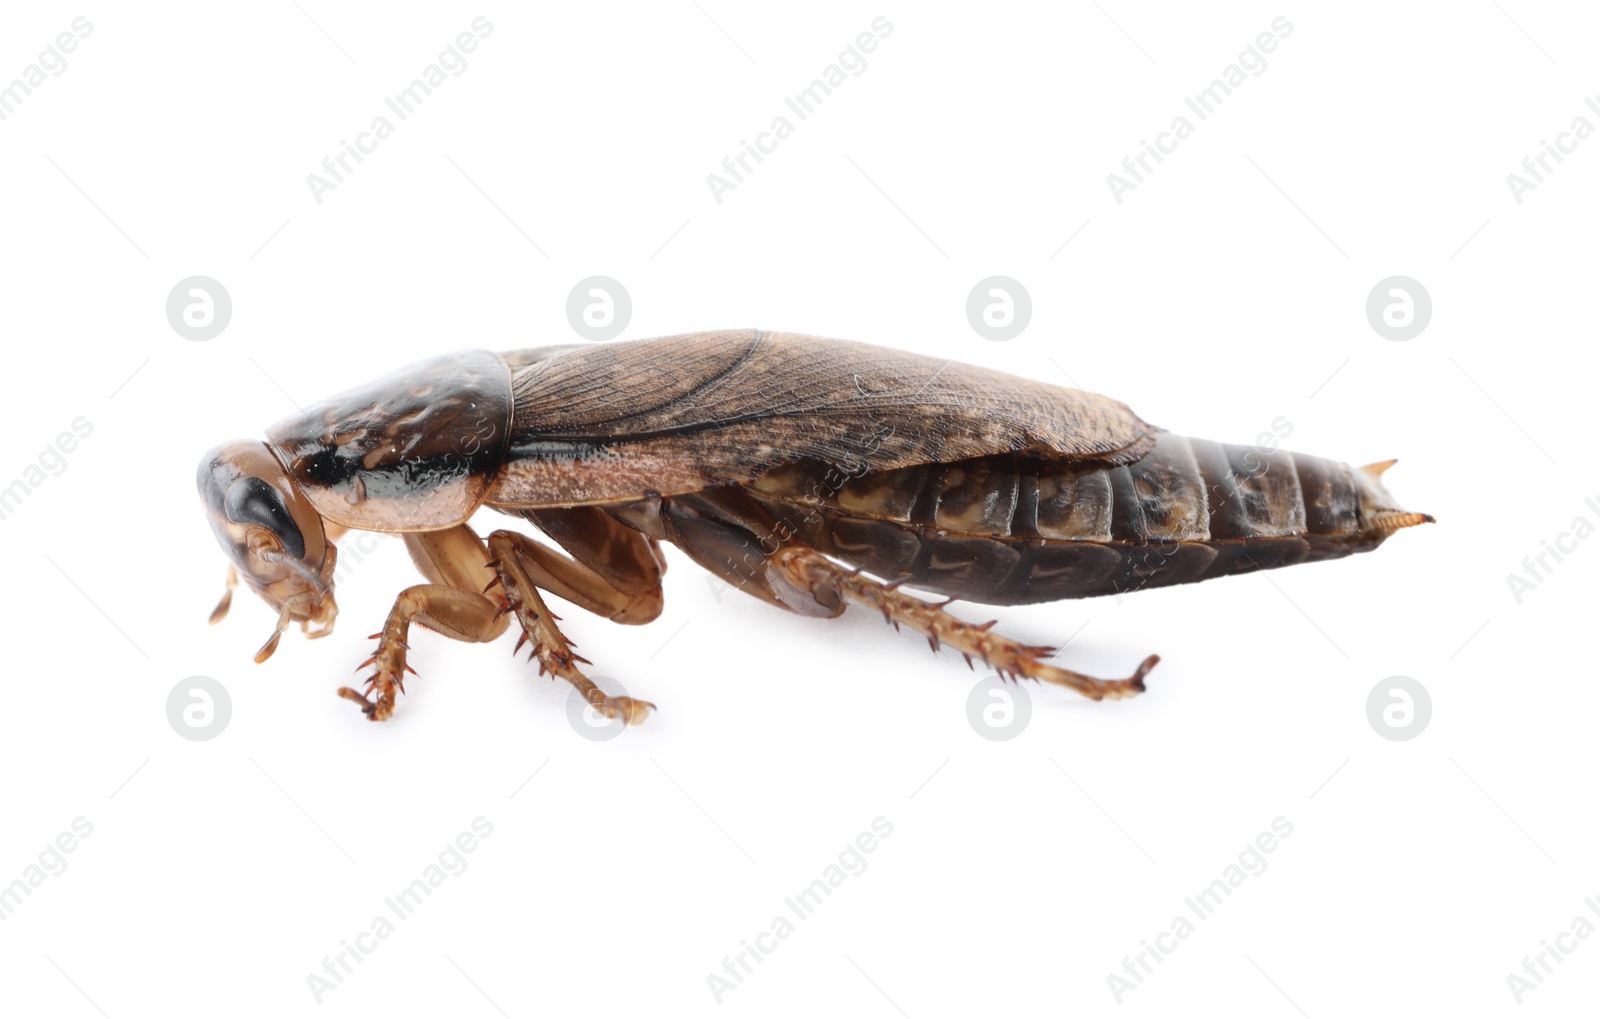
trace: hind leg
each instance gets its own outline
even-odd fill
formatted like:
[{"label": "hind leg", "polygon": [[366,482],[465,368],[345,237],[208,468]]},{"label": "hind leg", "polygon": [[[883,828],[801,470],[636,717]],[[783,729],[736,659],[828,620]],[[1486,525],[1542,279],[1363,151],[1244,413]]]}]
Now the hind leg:
[{"label": "hind leg", "polygon": [[806,615],[829,617],[840,615],[851,600],[881,611],[887,621],[922,632],[935,650],[947,643],[970,660],[978,657],[1007,678],[1025,677],[1071,688],[1094,700],[1125,697],[1144,691],[1143,677],[1160,660],[1154,654],[1144,660],[1129,679],[1103,680],[1061,668],[1045,661],[1056,649],[1025,644],[992,632],[993,622],[980,625],[966,623],[934,605],[902,593],[888,585],[844,567],[801,543],[753,506],[703,497],[676,497],[666,506],[666,522],[671,539],[698,563],[731,584],[770,603]]},{"label": "hind leg", "polygon": [[932,648],[947,644],[962,653],[970,663],[975,656],[994,668],[1001,676],[1014,679],[1024,677],[1068,687],[1092,699],[1121,698],[1144,692],[1144,676],[1160,659],[1155,655],[1148,656],[1128,679],[1103,680],[1048,664],[1044,659],[1056,653],[1052,647],[1027,645],[992,632],[993,622],[977,625],[964,622],[934,605],[906,595],[892,587],[845,568],[810,548],[788,545],[773,555],[770,570],[782,581],[818,600],[854,601],[879,610],[887,621],[908,626],[926,635]]},{"label": "hind leg", "polygon": [[770,569],[774,553],[792,541],[791,535],[776,526],[758,509],[735,498],[722,500],[700,496],[684,496],[665,501],[661,523],[666,537],[702,567],[728,585],[774,605],[806,616],[830,618],[840,615],[845,609],[845,601],[823,587],[814,592],[800,589]]}]

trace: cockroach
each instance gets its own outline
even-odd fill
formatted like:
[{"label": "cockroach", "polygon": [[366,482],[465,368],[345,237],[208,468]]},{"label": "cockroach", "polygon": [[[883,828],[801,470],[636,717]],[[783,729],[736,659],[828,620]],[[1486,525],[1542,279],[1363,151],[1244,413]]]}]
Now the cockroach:
[{"label": "cockroach", "polygon": [[[1433,519],[1398,507],[1379,479],[1392,461],[1360,467],[1302,454],[1184,437],[1146,423],[1122,403],[1096,394],[867,344],[751,330],[699,333],[627,342],[455,353],[420,362],[272,426],[265,440],[218,445],[201,460],[197,483],[214,532],[232,565],[213,623],[226,614],[238,576],[279,612],[276,628],[255,659],[265,661],[292,622],[313,638],[333,628],[335,540],[350,528],[399,534],[425,582],[402,590],[379,633],[364,691],[338,689],[375,721],[389,717],[403,688],[412,622],[461,641],[491,642],[515,621],[542,673],[567,679],[601,715],[637,725],[655,705],[596,688],[544,600],[546,591],[616,623],[647,624],[662,611],[665,541],[726,583],[773,605],[805,616],[836,617],[853,601],[1011,677],[1064,685],[1096,700],[1138,694],[1158,656],[1147,656],[1129,678],[1101,680],[1047,662],[1054,649],[1020,642],[948,614],[949,600],[1011,605],[1120,593],[1335,558],[1375,548],[1396,530]],[[513,529],[479,536],[467,521],[482,505],[528,521],[568,554]],[[936,605],[901,591],[901,584],[949,599]]]}]

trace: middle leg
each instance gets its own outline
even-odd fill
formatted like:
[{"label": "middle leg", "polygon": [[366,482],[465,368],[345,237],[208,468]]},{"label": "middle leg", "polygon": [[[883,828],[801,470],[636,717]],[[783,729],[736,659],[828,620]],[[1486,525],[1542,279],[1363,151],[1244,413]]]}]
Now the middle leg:
[{"label": "middle leg", "polygon": [[[577,663],[592,664],[572,650],[573,646],[556,625],[558,618],[547,608],[534,577],[542,577],[540,583],[585,607],[596,606],[595,610],[613,619],[619,593],[595,573],[558,556],[528,536],[502,529],[488,536],[490,563],[496,575],[489,587],[499,585],[506,603],[499,613],[515,612],[522,629],[516,648],[531,640],[534,645],[530,656],[539,659],[541,675],[546,672],[569,681],[593,708],[606,718],[619,718],[631,726],[643,722],[655,707],[651,702],[607,695],[580,670]],[[659,586],[654,610],[659,612]],[[633,595],[619,595],[632,600]]]}]

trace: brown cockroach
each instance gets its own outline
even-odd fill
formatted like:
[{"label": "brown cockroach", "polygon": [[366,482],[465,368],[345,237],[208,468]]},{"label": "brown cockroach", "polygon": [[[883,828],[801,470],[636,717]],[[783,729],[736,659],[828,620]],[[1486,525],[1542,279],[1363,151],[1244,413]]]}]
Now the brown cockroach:
[{"label": "brown cockroach", "polygon": [[[275,631],[255,658],[267,659],[292,621],[313,638],[332,631],[335,539],[347,529],[399,533],[426,582],[402,590],[378,635],[365,693],[341,688],[374,721],[391,715],[406,671],[410,623],[465,641],[493,641],[515,620],[541,668],[572,683],[601,714],[636,725],[655,707],[646,701],[608,696],[588,679],[540,593],[549,592],[618,623],[646,624],[662,611],[663,540],[726,582],[781,609],[832,618],[857,601],[1008,676],[1053,682],[1095,699],[1140,693],[1155,654],[1126,679],[1100,680],[1048,663],[1053,649],[1017,642],[899,590],[901,583],[954,599],[1008,605],[1126,592],[1332,558],[1375,548],[1396,530],[1433,519],[1398,507],[1379,479],[1392,461],[1360,467],[1301,454],[1188,438],[1148,425],[1117,400],[1006,374],[863,344],[749,330],[496,353],[470,350],[421,362],[271,427],[266,441],[236,441],[214,448],[200,463],[197,482],[215,534],[231,561],[228,588],[211,621],[225,615],[238,574],[280,614]],[[508,529],[479,538],[467,520],[482,505],[528,520],[569,554]]]}]

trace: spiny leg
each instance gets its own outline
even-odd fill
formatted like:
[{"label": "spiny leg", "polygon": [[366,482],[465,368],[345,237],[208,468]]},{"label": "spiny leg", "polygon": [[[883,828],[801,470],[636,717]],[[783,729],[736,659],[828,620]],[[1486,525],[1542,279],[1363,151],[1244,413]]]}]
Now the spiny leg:
[{"label": "spiny leg", "polygon": [[[485,592],[503,579],[491,562],[483,540],[466,524],[440,531],[405,533],[405,545],[419,571],[433,583],[409,587],[397,598],[382,631],[372,636],[380,641],[375,654],[360,666],[375,665],[364,695],[346,686],[338,694],[359,703],[372,720],[382,720],[393,712],[397,693],[403,693],[404,673],[416,671],[406,663],[410,623],[415,622],[460,641],[491,642],[506,631],[513,599]],[[625,622],[644,622],[660,611],[659,570],[643,569],[614,581],[514,533],[510,560],[517,575],[507,588],[531,593],[528,613],[555,620],[538,594],[535,584],[548,582],[551,589],[605,616]],[[568,678],[603,712],[637,723],[654,707],[646,702],[607,698],[576,670],[572,649],[551,622],[546,625],[554,636],[549,658],[541,657],[541,667]],[[518,614],[525,624],[520,646],[532,632],[537,643],[544,635],[539,629],[529,630],[523,613]]]},{"label": "spiny leg", "polygon": [[593,506],[529,508],[522,514],[569,553],[570,559],[534,541],[527,545],[538,552],[529,555],[530,574],[538,586],[613,621],[631,625],[647,623],[659,617],[663,600],[661,581],[667,565],[656,540]]},{"label": "spiny leg", "polygon": [[466,524],[440,531],[405,533],[405,544],[419,570],[431,583],[415,585],[400,592],[381,632],[371,635],[380,642],[373,656],[356,668],[373,665],[377,670],[366,679],[366,694],[347,687],[338,689],[339,695],[358,703],[371,720],[385,720],[394,710],[396,693],[404,693],[403,680],[405,672],[417,673],[406,662],[410,623],[415,622],[454,639],[472,642],[490,642],[505,632],[508,623],[500,614],[501,603],[480,592],[487,580],[494,578],[483,542]]},{"label": "spiny leg", "polygon": [[570,643],[555,625],[557,619],[544,602],[529,572],[524,557],[537,561],[548,551],[526,536],[511,531],[496,531],[488,537],[490,559],[507,605],[499,611],[515,613],[523,631],[517,645],[518,650],[525,641],[533,641],[532,656],[539,660],[541,675],[547,671],[568,681],[605,718],[620,718],[627,724],[640,724],[655,707],[652,703],[627,697],[610,697],[579,670],[577,663],[589,661],[574,653]]},{"label": "spiny leg", "polygon": [[519,535],[518,549],[534,586],[557,595],[607,620],[628,624],[648,623],[658,617],[663,607],[663,595],[659,573],[643,574],[624,587],[583,562],[566,557],[530,538]]},{"label": "spiny leg", "polygon": [[405,672],[417,673],[407,663],[409,626],[414,621],[449,636],[468,641],[488,642],[505,632],[506,624],[495,602],[478,593],[439,584],[423,584],[407,588],[398,596],[381,632],[373,635],[379,642],[376,652],[356,669],[374,665],[377,669],[366,681],[366,694],[342,686],[337,692],[340,696],[358,703],[371,720],[380,721],[390,716],[394,709],[396,692],[404,693],[403,682]]},{"label": "spiny leg", "polygon": [[1053,648],[1027,645],[991,632],[994,621],[980,625],[969,624],[946,613],[941,606],[927,603],[837,564],[820,553],[806,547],[788,546],[778,549],[773,558],[774,581],[787,581],[821,601],[837,598],[853,600],[879,610],[888,621],[905,624],[925,634],[935,651],[943,642],[960,651],[969,662],[976,656],[998,671],[1003,678],[1025,677],[1069,687],[1094,700],[1132,696],[1144,690],[1144,677],[1159,660],[1157,655],[1148,656],[1128,679],[1103,680],[1054,666],[1042,660],[1055,652]]}]

